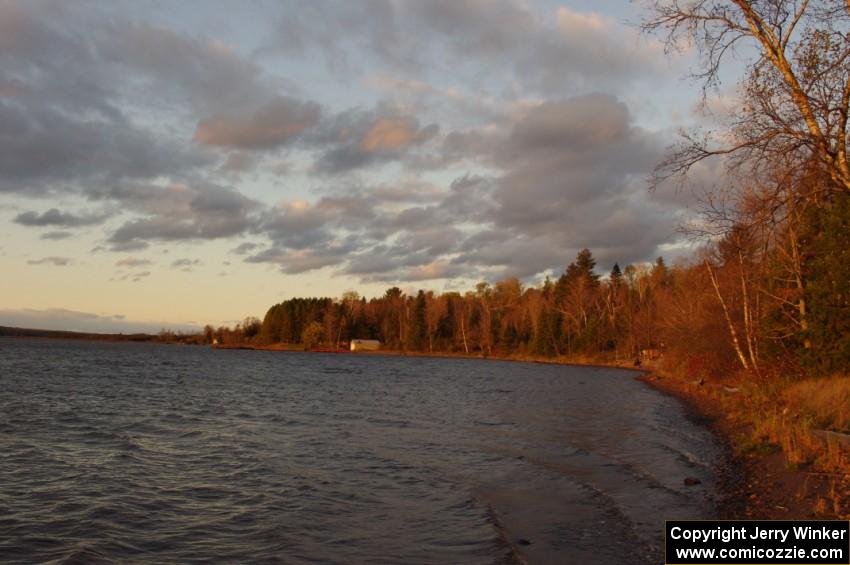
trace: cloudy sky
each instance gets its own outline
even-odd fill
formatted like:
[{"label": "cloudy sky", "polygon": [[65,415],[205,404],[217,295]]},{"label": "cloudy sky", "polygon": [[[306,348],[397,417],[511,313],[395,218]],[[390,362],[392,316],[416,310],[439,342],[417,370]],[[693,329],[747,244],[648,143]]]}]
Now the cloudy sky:
[{"label": "cloudy sky", "polygon": [[638,34],[641,5],[627,1],[481,0],[125,1],[0,1],[0,324],[113,331],[230,323],[247,315],[262,316],[269,305],[291,296],[340,295],[349,289],[374,297],[390,286],[444,290],[515,275],[533,284],[548,273],[558,275],[582,247],[591,248],[603,269],[681,252],[676,227],[687,213],[689,197],[669,189],[649,195],[645,180],[681,128],[694,122],[700,87],[682,79],[688,69],[687,56],[667,57],[657,41]]}]

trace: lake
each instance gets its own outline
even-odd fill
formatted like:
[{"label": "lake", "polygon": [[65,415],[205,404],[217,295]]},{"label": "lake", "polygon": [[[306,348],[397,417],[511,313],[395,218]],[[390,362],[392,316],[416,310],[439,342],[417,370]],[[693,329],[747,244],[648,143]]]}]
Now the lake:
[{"label": "lake", "polygon": [[[616,369],[480,360],[227,350],[145,344],[0,339],[0,554],[4,562],[115,563],[152,562],[385,563],[660,563],[664,519],[714,517],[715,478],[723,453],[712,434],[689,419],[679,402],[634,379],[637,373]],[[697,477],[702,484],[686,487],[684,477]]]}]

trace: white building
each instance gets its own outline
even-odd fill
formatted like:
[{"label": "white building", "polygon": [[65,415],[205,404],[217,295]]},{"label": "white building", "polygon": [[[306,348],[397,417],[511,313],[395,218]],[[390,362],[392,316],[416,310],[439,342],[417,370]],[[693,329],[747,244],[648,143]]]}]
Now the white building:
[{"label": "white building", "polygon": [[379,349],[381,344],[379,340],[359,339],[352,339],[350,343],[350,351],[374,351]]}]

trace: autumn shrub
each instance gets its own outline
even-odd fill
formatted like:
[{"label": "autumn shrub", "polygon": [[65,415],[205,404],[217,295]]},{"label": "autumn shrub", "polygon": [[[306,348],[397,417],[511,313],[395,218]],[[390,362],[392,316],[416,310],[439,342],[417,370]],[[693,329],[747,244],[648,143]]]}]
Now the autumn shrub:
[{"label": "autumn shrub", "polygon": [[317,322],[311,322],[304,330],[302,333],[301,340],[305,350],[309,350],[321,344],[325,337],[325,332],[323,326]]}]

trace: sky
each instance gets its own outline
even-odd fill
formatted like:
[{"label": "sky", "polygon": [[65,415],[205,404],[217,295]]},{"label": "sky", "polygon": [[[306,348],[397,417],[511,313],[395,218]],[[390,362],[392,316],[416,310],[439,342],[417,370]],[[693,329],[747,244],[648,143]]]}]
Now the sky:
[{"label": "sky", "polygon": [[270,305],[294,296],[339,296],[353,290],[371,298],[396,285],[407,291],[469,289],[477,282],[516,276],[528,285],[561,273],[581,248],[591,248],[601,269],[685,253],[688,246],[676,228],[693,212],[694,195],[671,186],[650,193],[646,181],[680,130],[706,119],[698,110],[700,87],[685,79],[691,62],[688,52],[667,54],[657,39],[640,35],[641,2],[618,1],[447,0],[125,1],[0,1],[0,325],[95,331],[153,331],[235,323],[247,316],[262,317]]}]

